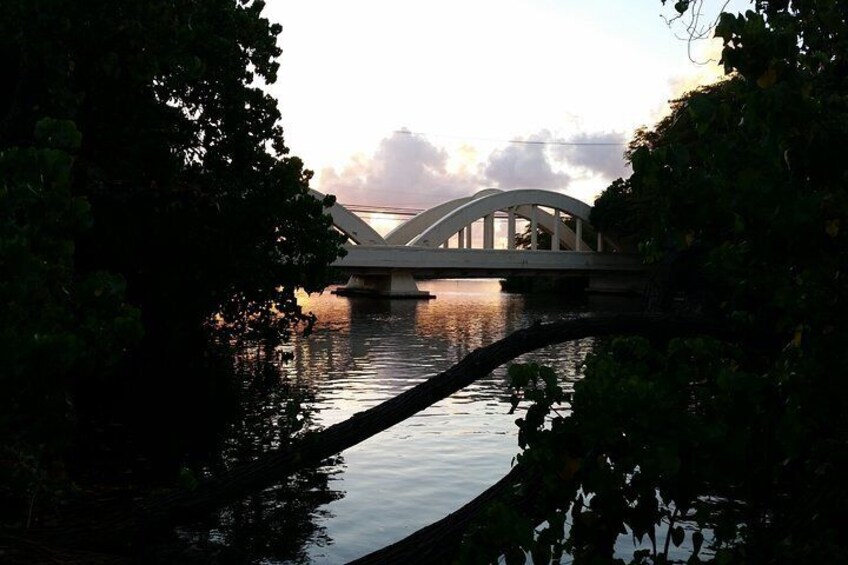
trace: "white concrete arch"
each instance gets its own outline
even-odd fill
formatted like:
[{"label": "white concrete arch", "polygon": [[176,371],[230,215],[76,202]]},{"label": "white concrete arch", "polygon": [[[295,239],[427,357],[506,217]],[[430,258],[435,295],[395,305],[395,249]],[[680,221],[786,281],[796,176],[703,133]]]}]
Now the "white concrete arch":
[{"label": "white concrete arch", "polygon": [[452,200],[433,207],[418,214],[389,232],[385,238],[386,242],[391,245],[405,245],[417,237],[438,220],[462,206],[473,200],[501,192],[497,189],[484,189],[471,196]]},{"label": "white concrete arch", "polygon": [[[356,215],[337,203],[327,209],[327,212],[331,215],[334,225],[354,242],[360,245],[386,245],[386,240],[381,236],[368,224]],[[310,194],[319,200],[323,200],[324,194],[310,188]]]},{"label": "white concrete arch", "polygon": [[[573,250],[577,250],[577,235],[560,217],[559,234],[559,244],[562,249]],[[538,208],[536,212],[538,228],[552,235],[556,232],[554,225],[555,220],[553,214]],[[522,205],[514,209],[515,216],[532,222],[532,205]],[[581,246],[581,250],[587,250],[591,248],[583,239]]]},{"label": "white concrete arch", "polygon": [[[542,206],[557,209],[581,220],[588,220],[591,210],[589,205],[574,198],[556,192],[534,189],[519,189],[494,193],[470,201],[448,213],[411,241],[408,245],[428,247],[437,247],[471,223],[499,211],[510,209],[524,217],[532,213],[533,206]],[[544,223],[549,223],[548,231],[553,231],[553,215],[547,214],[549,222],[544,221],[545,214],[537,213],[537,219],[544,219],[540,224],[545,229]],[[561,237],[571,232],[562,224],[560,228]],[[576,243],[575,237],[569,247]]]}]

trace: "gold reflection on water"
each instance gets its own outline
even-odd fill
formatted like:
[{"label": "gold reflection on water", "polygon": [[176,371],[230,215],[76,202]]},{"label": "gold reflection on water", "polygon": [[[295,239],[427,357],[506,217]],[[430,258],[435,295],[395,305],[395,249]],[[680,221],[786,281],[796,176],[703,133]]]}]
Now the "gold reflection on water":
[{"label": "gold reflection on water", "polygon": [[309,389],[315,385],[308,381],[331,379],[349,385],[351,380],[367,375],[372,379],[385,380],[382,392],[404,385],[398,374],[425,378],[425,371],[442,370],[459,361],[472,350],[502,338],[509,323],[522,317],[525,303],[519,298],[502,293],[497,280],[435,280],[419,282],[419,287],[437,295],[435,300],[395,300],[355,297],[339,297],[328,292],[310,295],[299,293],[296,298],[305,311],[317,315],[316,331],[308,339],[296,338],[293,343],[294,359],[283,369]]},{"label": "gold reflection on water", "polygon": [[314,313],[319,319],[318,323],[322,326],[330,328],[337,328],[345,325],[350,316],[350,305],[348,301],[339,299],[330,293],[331,288],[328,288],[321,293],[316,293],[308,294],[303,289],[298,289],[295,294],[298,305],[300,305],[305,313]]},{"label": "gold reflection on water", "polygon": [[[304,390],[316,424],[327,427],[369,408],[452,366],[473,349],[489,344],[541,317],[543,321],[575,315],[575,310],[557,297],[531,297],[502,293],[497,280],[437,280],[419,282],[419,287],[437,295],[435,300],[391,300],[333,296],[329,291],[315,295],[296,294],[303,311],[314,313],[318,319],[311,337],[294,337],[290,343],[293,358],[279,366],[281,377],[294,388]],[[384,510],[386,496],[398,505],[394,516],[418,517],[424,500],[438,514],[450,512],[459,498],[471,496],[495,480],[516,452],[514,416],[508,415],[509,403],[504,372],[501,368],[417,416],[346,452],[344,485],[349,497],[332,509],[335,519],[326,534],[340,542]],[[574,377],[591,344],[583,340],[536,353],[539,361],[556,367],[567,378]],[[374,539],[388,544],[397,531],[390,534],[371,532]],[[439,477],[438,485],[429,488],[420,477]],[[468,485],[468,475],[483,477],[480,485]],[[381,498],[356,496],[366,492],[381,492]]]},{"label": "gold reflection on water", "polygon": [[523,302],[501,293],[499,281],[495,279],[477,280],[432,280],[419,282],[419,288],[429,291],[438,298],[431,300],[394,300],[370,298],[342,298],[331,294],[328,290],[321,294],[309,295],[301,291],[296,296],[304,311],[314,313],[318,319],[316,329],[350,337],[355,355],[366,353],[362,348],[364,344],[357,338],[357,326],[363,323],[370,325],[376,320],[382,320],[396,332],[405,334],[412,333],[421,337],[466,345],[463,349],[480,347],[503,337],[504,320],[520,316],[523,311]]},{"label": "gold reflection on water", "polygon": [[423,282],[418,286],[436,295],[438,299],[418,303],[415,318],[415,331],[419,335],[463,345],[460,358],[470,350],[486,345],[503,337],[505,320],[511,320],[523,313],[523,303],[519,300],[512,300],[510,296],[501,293],[499,281],[486,279],[477,281],[457,280],[439,280]]}]

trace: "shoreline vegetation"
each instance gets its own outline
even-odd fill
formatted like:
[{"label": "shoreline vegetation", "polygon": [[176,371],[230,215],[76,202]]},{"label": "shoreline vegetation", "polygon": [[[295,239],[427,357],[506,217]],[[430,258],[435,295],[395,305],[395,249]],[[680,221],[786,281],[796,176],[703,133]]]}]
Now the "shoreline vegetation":
[{"label": "shoreline vegetation", "polygon": [[[249,507],[251,494],[269,488],[317,495],[284,512],[294,547],[310,536],[299,521],[325,501],[327,475],[308,471],[530,350],[585,337],[598,337],[572,393],[563,389],[555,367],[513,364],[508,391],[518,417],[517,498],[475,507],[475,519],[441,522],[403,544],[411,559],[424,559],[421,542],[463,563],[558,562],[567,555],[578,565],[611,563],[622,531],[641,543],[629,563],[671,563],[671,547],[691,547],[686,562],[747,563],[848,562],[843,515],[848,499],[847,286],[848,252],[848,0],[754,0],[744,14],[721,13],[706,23],[701,1],[680,0],[671,6],[692,37],[714,33],[721,41],[725,80],[684,94],[658,124],[637,132],[626,153],[633,175],[613,182],[596,201],[590,221],[600,232],[634,244],[654,272],[644,313],[613,315],[596,314],[529,327],[473,351],[455,366],[395,397],[319,432],[309,428],[308,398],[269,385],[293,335],[309,336],[316,318],[298,304],[295,292],[323,290],[345,242],[324,212],[334,197],[319,201],[307,194],[312,174],[285,146],[277,102],[260,87],[277,81],[280,27],[263,17],[264,2],[219,0],[134,3],[9,0],[0,23],[0,60],[9,86],[0,95],[0,560],[24,562],[133,562],[160,538],[193,549],[178,527],[197,522],[230,503]],[[221,429],[236,417],[243,394],[261,395],[280,410],[262,431],[249,430],[239,445],[221,445]],[[252,555],[218,555],[219,562],[262,559],[261,531]],[[579,282],[509,281],[520,289]],[[197,455],[215,449],[220,456],[211,462]]]},{"label": "shoreline vegetation", "polygon": [[524,294],[553,294],[565,297],[577,297],[585,294],[589,284],[589,277],[556,277],[526,276],[515,275],[499,280],[502,292]]}]

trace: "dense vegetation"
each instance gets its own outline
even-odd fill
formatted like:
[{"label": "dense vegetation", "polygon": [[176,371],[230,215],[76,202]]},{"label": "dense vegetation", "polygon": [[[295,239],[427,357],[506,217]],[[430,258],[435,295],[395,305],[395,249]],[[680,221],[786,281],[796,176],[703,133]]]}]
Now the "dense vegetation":
[{"label": "dense vegetation", "polygon": [[0,22],[0,69],[4,78],[0,96],[0,514],[5,524],[36,523],[92,469],[118,464],[112,475],[125,482],[124,472],[144,460],[141,435],[175,452],[191,411],[212,410],[216,371],[209,339],[282,340],[298,324],[311,325],[294,300],[295,288],[320,289],[341,242],[319,202],[307,194],[309,175],[298,158],[287,156],[276,102],[261,87],[276,80],[279,27],[261,16],[263,1],[149,2],[3,0]]},{"label": "dense vegetation", "polygon": [[[745,15],[723,14],[717,24],[728,80],[686,95],[659,125],[638,135],[629,152],[634,174],[613,184],[597,202],[592,224],[637,245],[656,270],[652,307],[679,309],[727,324],[738,340],[627,338],[603,342],[586,364],[585,378],[570,392],[561,390],[552,370],[533,366],[512,369],[514,385],[532,405],[520,422],[520,457],[541,494],[531,517],[503,505],[466,543],[466,559],[481,562],[505,553],[509,562],[523,562],[526,549],[541,563],[567,551],[579,563],[610,563],[622,532],[643,543],[632,562],[667,562],[675,545],[690,544],[679,558],[695,562],[713,555],[718,562],[848,562],[848,549],[839,526],[848,497],[845,475],[848,435],[845,277],[848,165],[843,151],[848,133],[848,4],[845,0],[757,1]],[[295,287],[318,288],[340,244],[318,202],[306,194],[310,173],[286,153],[276,104],[258,85],[276,80],[277,28],[261,17],[262,2],[224,0],[120,3],[31,0],[3,0],[0,24],[0,63],[8,88],[0,89],[0,515],[5,530],[53,519],[70,492],[109,480],[137,482],[148,459],[140,429],[172,451],[160,482],[174,481],[180,436],[195,418],[175,419],[168,414],[197,407],[211,411],[218,366],[208,344],[235,338],[279,342],[296,326],[311,323],[294,302]],[[701,2],[684,0],[674,6],[683,16],[698,11]]]},{"label": "dense vegetation", "polygon": [[[656,127],[639,133],[628,152],[634,174],[613,184],[597,201],[593,221],[597,228],[636,243],[656,272],[653,308],[676,309],[722,321],[740,337],[736,340],[622,338],[604,342],[586,363],[585,376],[572,393],[561,390],[551,370],[532,366],[513,369],[513,384],[534,402],[520,422],[521,464],[540,474],[541,502],[532,518],[503,507],[476,536],[468,560],[487,560],[483,542],[497,540],[493,554],[506,550],[509,562],[523,562],[525,549],[540,563],[567,552],[578,563],[605,563],[631,553],[633,563],[714,560],[721,563],[846,562],[848,550],[841,525],[848,495],[844,472],[848,457],[848,409],[844,379],[848,371],[846,313],[848,166],[844,151],[848,130],[848,3],[841,0],[757,1],[745,15],[721,14],[714,32],[724,41],[722,61],[728,74],[726,81],[685,95]],[[701,9],[699,1],[675,4],[682,15]],[[615,545],[622,533],[633,538],[635,546]],[[534,535],[532,527],[544,518],[548,524]]]}]

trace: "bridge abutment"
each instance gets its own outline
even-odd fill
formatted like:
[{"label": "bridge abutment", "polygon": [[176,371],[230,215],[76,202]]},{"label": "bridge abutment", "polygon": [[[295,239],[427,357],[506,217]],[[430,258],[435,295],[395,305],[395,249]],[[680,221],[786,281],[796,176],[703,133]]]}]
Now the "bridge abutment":
[{"label": "bridge abutment", "polygon": [[397,271],[386,274],[358,274],[352,275],[345,286],[336,288],[333,293],[342,296],[360,296],[392,298],[433,299],[435,295],[419,289],[410,271]]}]

